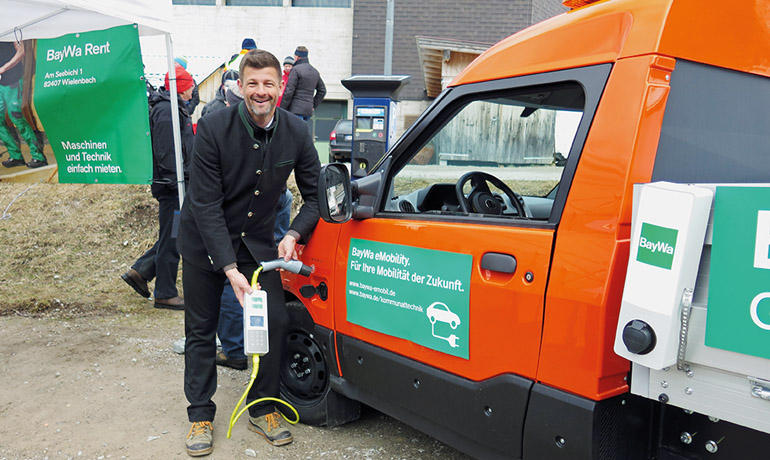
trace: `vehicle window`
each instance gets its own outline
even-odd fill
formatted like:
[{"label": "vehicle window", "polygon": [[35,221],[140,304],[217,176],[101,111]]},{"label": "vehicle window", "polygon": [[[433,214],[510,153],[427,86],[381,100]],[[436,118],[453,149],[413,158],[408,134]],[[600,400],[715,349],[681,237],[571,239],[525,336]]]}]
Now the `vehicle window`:
[{"label": "vehicle window", "polygon": [[687,61],[678,60],[671,78],[671,89],[664,115],[652,179],[688,183],[761,183],[770,180],[770,162],[767,154],[770,143],[770,82],[768,78]]},{"label": "vehicle window", "polygon": [[[549,218],[556,194],[552,192],[560,180],[582,117],[585,98],[581,85],[571,82],[476,96],[457,103],[454,115],[439,127],[413,152],[409,161],[394,177],[386,211],[404,213],[437,214],[452,216],[523,218],[545,221]],[[462,188],[462,194],[456,192],[458,182]]]}]

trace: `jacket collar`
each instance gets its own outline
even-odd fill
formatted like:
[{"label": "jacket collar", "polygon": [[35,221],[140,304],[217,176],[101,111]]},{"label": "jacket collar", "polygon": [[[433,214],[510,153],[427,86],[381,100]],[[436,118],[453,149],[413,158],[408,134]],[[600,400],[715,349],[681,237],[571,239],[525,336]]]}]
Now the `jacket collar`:
[{"label": "jacket collar", "polygon": [[245,101],[241,101],[237,107],[239,116],[243,125],[251,137],[256,140],[257,139],[267,141],[272,137],[273,133],[279,122],[279,117],[277,107],[275,111],[273,119],[267,128],[260,128],[248,114],[245,105]]}]

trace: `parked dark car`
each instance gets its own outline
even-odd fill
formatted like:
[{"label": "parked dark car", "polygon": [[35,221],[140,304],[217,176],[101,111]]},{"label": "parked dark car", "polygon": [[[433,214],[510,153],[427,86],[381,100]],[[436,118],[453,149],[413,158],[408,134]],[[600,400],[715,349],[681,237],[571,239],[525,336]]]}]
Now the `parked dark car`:
[{"label": "parked dark car", "polygon": [[350,161],[351,156],[352,137],[352,120],[346,119],[341,119],[336,124],[330,135],[329,163],[337,161],[339,162]]}]

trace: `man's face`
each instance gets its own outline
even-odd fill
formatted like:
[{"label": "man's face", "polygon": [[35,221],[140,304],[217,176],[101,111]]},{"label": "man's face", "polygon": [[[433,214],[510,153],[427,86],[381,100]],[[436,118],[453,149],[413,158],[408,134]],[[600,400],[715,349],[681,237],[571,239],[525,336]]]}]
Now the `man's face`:
[{"label": "man's face", "polygon": [[293,66],[290,64],[284,64],[283,67],[284,73],[287,74],[290,72]]},{"label": "man's face", "polygon": [[239,87],[243,93],[245,104],[253,120],[261,127],[265,127],[274,114],[277,100],[283,89],[283,83],[276,69],[270,67],[259,69],[248,66],[245,66],[238,82]]}]

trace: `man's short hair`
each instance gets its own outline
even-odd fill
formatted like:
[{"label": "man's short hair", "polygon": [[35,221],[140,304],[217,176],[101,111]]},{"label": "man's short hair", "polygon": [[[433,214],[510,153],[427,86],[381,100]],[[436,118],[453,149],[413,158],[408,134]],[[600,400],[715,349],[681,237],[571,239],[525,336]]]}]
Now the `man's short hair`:
[{"label": "man's short hair", "polygon": [[243,75],[245,67],[251,67],[257,69],[274,68],[279,79],[282,73],[281,65],[276,57],[271,53],[264,50],[256,49],[250,51],[244,55],[240,63],[239,71],[239,75]]}]

